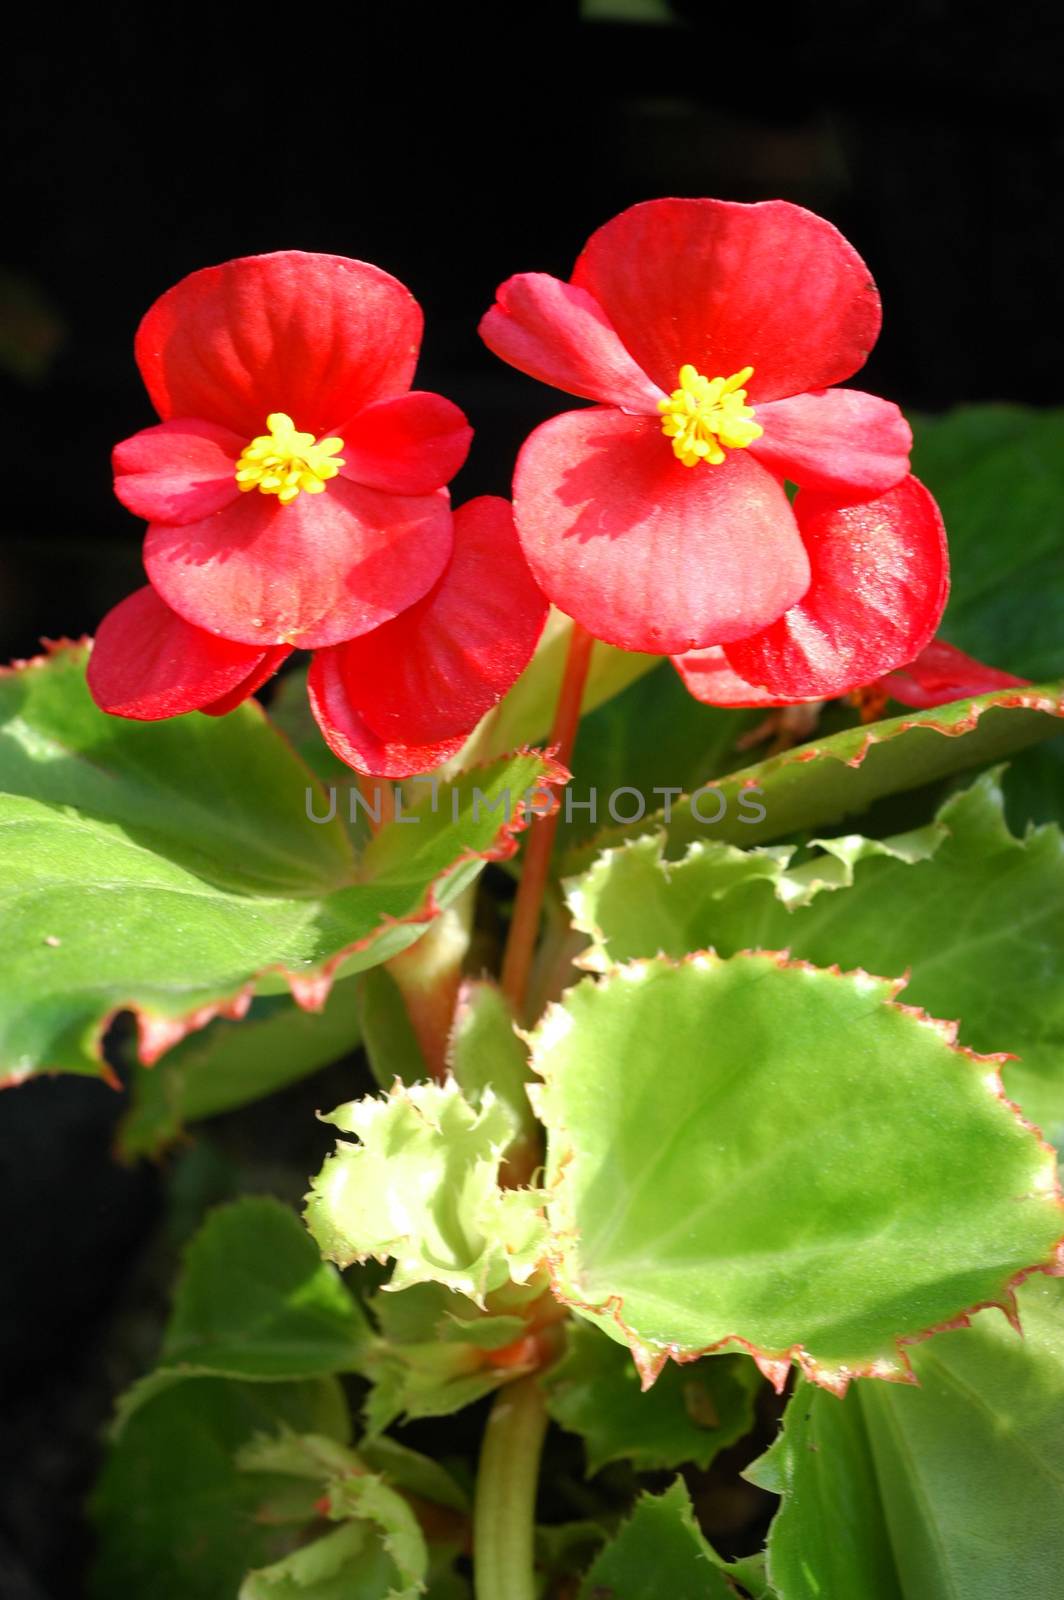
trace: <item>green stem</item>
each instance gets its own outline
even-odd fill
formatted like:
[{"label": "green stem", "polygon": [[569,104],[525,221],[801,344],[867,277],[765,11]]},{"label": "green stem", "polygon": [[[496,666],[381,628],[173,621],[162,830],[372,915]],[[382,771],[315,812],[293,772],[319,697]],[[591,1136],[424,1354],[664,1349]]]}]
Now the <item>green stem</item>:
[{"label": "green stem", "polygon": [[498,1392],[484,1432],[478,1469],[474,1516],[474,1575],[476,1600],[535,1600],[535,1583],[533,1562],[535,1511],[540,1458],[547,1422],[545,1404],[535,1374],[507,1385]]}]

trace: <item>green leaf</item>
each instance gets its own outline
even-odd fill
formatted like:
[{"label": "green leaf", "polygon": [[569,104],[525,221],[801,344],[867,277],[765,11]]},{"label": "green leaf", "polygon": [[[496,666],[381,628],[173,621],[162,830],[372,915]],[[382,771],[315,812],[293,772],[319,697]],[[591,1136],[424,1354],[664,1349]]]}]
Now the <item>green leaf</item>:
[{"label": "green leaf", "polygon": [[365,1522],[348,1521],[274,1564],[248,1573],[239,1591],[238,1600],[351,1600],[356,1594],[359,1600],[390,1600],[398,1594],[394,1584],[397,1576],[395,1566],[372,1525]]},{"label": "green leaf", "polygon": [[953,588],[940,632],[961,649],[1021,676],[1044,679],[1064,672],[1064,652],[1060,624],[1064,595],[1064,410],[1042,411],[1016,406],[986,405],[961,408],[942,417],[914,419],[913,469],[938,498],[949,534]]},{"label": "green leaf", "polygon": [[558,773],[543,757],[523,752],[426,794],[408,818],[380,830],[357,862],[343,823],[308,821],[307,795],[318,817],[329,813],[307,770],[253,702],[220,720],[196,714],[152,724],[109,717],[95,708],[84,683],[85,648],[65,644],[43,659],[0,677],[0,869],[4,899],[5,959],[0,987],[0,1070],[16,1081],[42,1068],[99,1073],[101,1032],[115,1012],[131,1008],[139,1018],[142,1059],[151,1060],[214,1015],[242,1013],[253,992],[293,992],[304,1005],[321,1005],[333,976],[370,967],[412,942],[439,908],[463,890],[485,862],[512,853],[526,791]]},{"label": "green leaf", "polygon": [[467,981],[461,989],[449,1044],[448,1065],[464,1098],[473,1108],[480,1107],[485,1093],[489,1088],[510,1119],[513,1140],[537,1146],[542,1134],[528,1098],[527,1087],[534,1077],[529,1068],[527,1046],[515,1030],[513,1013],[502,991],[491,980]]},{"label": "green leaf", "polygon": [[413,1511],[405,1500],[377,1475],[364,1474],[357,1476],[346,1476],[330,1485],[331,1516],[345,1515],[371,1521],[379,1531],[386,1551],[396,1568],[398,1583],[389,1595],[389,1600],[411,1600],[424,1591],[424,1580],[428,1567],[428,1554],[424,1537]]},{"label": "green leaf", "polygon": [[131,1104],[118,1129],[118,1147],[123,1157],[156,1156],[180,1135],[186,1124],[241,1107],[305,1077],[354,1050],[360,1039],[360,1011],[355,981],[335,983],[321,1012],[307,1012],[282,995],[255,998],[248,1014],[240,1023],[218,1019],[167,1052],[150,1071],[135,1073],[131,1085]]},{"label": "green leaf", "polygon": [[341,1442],[347,1438],[348,1411],[336,1379],[319,1379],[298,1383],[248,1384],[200,1377],[159,1395],[135,1415],[109,1453],[91,1503],[98,1543],[91,1593],[100,1600],[231,1600],[248,1569],[280,1560],[303,1540],[301,1522],[275,1510],[294,1480],[281,1477],[246,1475],[237,1469],[234,1456],[255,1434],[282,1426],[327,1434]]},{"label": "green leaf", "polygon": [[119,1403],[116,1427],[121,1430],[138,1409],[163,1390],[194,1377],[213,1376],[266,1381],[289,1380],[358,1370],[367,1358],[373,1335],[365,1316],[333,1267],[322,1261],[295,1213],[271,1198],[244,1198],[213,1212],[189,1246],[157,1368],[129,1390]]},{"label": "green leaf", "polygon": [[[322,1540],[304,1560],[290,1557],[272,1568],[251,1574],[240,1600],[269,1600],[277,1588],[284,1600],[297,1592],[299,1586],[325,1585],[313,1591],[316,1600],[339,1600],[354,1592],[353,1579],[374,1580],[382,1586],[357,1589],[358,1594],[389,1600],[412,1600],[422,1592],[429,1559],[424,1537],[409,1504],[378,1475],[367,1472],[362,1458],[327,1436],[297,1435],[289,1431],[267,1438],[254,1439],[238,1453],[238,1465],[244,1472],[307,1479],[316,1485],[326,1514],[334,1520],[355,1519],[359,1524],[373,1524],[375,1539],[371,1545],[362,1538],[350,1549],[341,1541]],[[343,1576],[348,1580],[346,1589],[338,1585]],[[387,1558],[382,1563],[374,1546]]]},{"label": "green leaf", "polygon": [[780,1600],[820,1600],[829,1595],[860,1595],[871,1600],[986,1600],[1054,1594],[1064,1565],[1064,1283],[1039,1277],[1022,1286],[1017,1295],[1024,1339],[991,1311],[976,1316],[970,1327],[944,1333],[914,1348],[911,1359],[920,1386],[862,1385],[841,1404],[801,1385],[786,1412],[783,1433],[772,1449],[747,1475],[785,1496],[769,1535],[769,1571]]},{"label": "green leaf", "polygon": [[510,1345],[528,1331],[525,1317],[483,1313],[472,1301],[437,1282],[421,1282],[397,1292],[382,1291],[374,1297],[370,1307],[379,1324],[382,1340],[372,1353],[365,1370],[374,1384],[365,1406],[366,1426],[374,1436],[399,1418],[408,1420],[453,1414],[529,1370],[524,1365],[496,1367],[485,1353]]},{"label": "green leaf", "polygon": [[749,1431],[754,1421],[753,1398],[760,1381],[753,1363],[744,1356],[712,1356],[694,1364],[667,1367],[649,1392],[642,1392],[637,1373],[625,1350],[590,1324],[575,1321],[569,1325],[566,1357],[543,1379],[548,1408],[553,1421],[584,1438],[589,1475],[611,1462],[626,1459],[641,1471],[672,1469],[689,1462],[706,1469],[715,1456]]},{"label": "green leaf", "polygon": [[1024,1269],[1054,1261],[1064,1226],[1052,1152],[1031,1133],[1001,1096],[994,1061],[954,1049],[950,1028],[892,1002],[900,986],[862,973],[845,975],[754,953],[725,960],[703,953],[677,965],[662,958],[616,969],[598,983],[586,979],[550,1009],[533,1037],[533,1066],[546,1079],[538,1100],[548,1132],[547,1204],[555,1294],[631,1348],[648,1384],[670,1356],[686,1357],[740,1341],[780,1385],[792,1357],[814,1381],[842,1390],[852,1375],[903,1375],[908,1363],[898,1342],[983,1303],[1009,1304],[1009,1285]]},{"label": "green leaf", "polygon": [[439,1282],[483,1306],[484,1295],[508,1282],[526,1283],[535,1270],[542,1242],[541,1195],[531,1190],[501,1190],[496,1179],[501,1157],[511,1138],[511,1120],[503,1104],[486,1090],[476,1111],[464,1100],[453,1078],[442,1084],[396,1085],[388,1096],[351,1102],[323,1119],[360,1138],[357,1146],[342,1140],[313,1182],[306,1220],[325,1257],[343,1266],[371,1258],[396,1261],[388,1291],[397,1291],[422,1282]]},{"label": "green leaf", "polygon": [[[783,1430],[770,1449],[743,1474],[760,1487],[784,1498],[770,1530],[770,1578],[781,1600],[823,1600],[827,1596],[860,1595],[861,1600],[903,1600],[881,1505],[858,1392],[881,1386],[855,1385],[840,1404],[837,1398],[800,1381],[785,1414]],[[936,1600],[937,1591],[928,1590],[918,1600]]]},{"label": "green leaf", "polygon": [[254,1378],[296,1378],[357,1369],[371,1335],[364,1314],[333,1268],[321,1261],[298,1218],[285,1205],[266,1197],[247,1197],[213,1212],[189,1247],[163,1346],[163,1362],[205,1366],[227,1376]]},{"label": "green leaf", "polygon": [[594,1562],[579,1591],[579,1600],[663,1600],[735,1600],[736,1592],[716,1564],[716,1558],[697,1525],[687,1489],[679,1478],[663,1496],[642,1495],[631,1517]]},{"label": "green leaf", "polygon": [[598,967],[660,952],[675,957],[710,945],[725,956],[750,947],[783,948],[820,966],[860,967],[887,976],[910,974],[905,998],[936,1016],[961,1019],[960,1037],[971,1049],[1013,1051],[1020,1059],[1003,1067],[1006,1089],[1054,1142],[1064,1141],[1064,845],[1056,826],[1015,838],[1005,824],[1000,783],[992,772],[946,802],[931,827],[887,841],[873,841],[854,836],[823,842],[815,854],[794,868],[792,848],[744,852],[714,842],[692,846],[683,862],[663,862],[660,839],[644,839],[607,853],[568,889],[576,923],[596,941],[587,963]]},{"label": "green leaf", "polygon": [[387,1436],[373,1439],[362,1439],[359,1444],[359,1456],[376,1472],[384,1476],[393,1485],[406,1493],[462,1513],[470,1510],[470,1497],[452,1475],[437,1461]]},{"label": "green leaf", "polygon": [[915,712],[811,741],[715,781],[712,790],[674,802],[667,819],[663,810],[629,825],[606,827],[594,840],[569,851],[561,863],[564,874],[579,872],[590,865],[599,849],[660,829],[668,832],[668,856],[678,859],[690,844],[710,839],[749,847],[833,822],[866,809],[875,800],[980,766],[1059,734],[1064,716],[1064,692],[1059,682],[1022,689],[1007,689],[924,712]]}]

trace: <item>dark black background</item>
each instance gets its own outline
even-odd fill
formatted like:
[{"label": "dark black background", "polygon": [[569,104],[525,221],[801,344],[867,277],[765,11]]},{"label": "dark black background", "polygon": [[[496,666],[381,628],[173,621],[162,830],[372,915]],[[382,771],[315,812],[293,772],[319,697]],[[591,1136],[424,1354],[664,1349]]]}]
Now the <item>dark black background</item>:
[{"label": "dark black background", "polygon": [[[139,581],[139,525],[110,496],[110,446],[153,419],[131,357],[135,325],[154,297],[188,271],[237,255],[292,246],[373,260],[409,284],[427,313],[420,384],[456,398],[478,429],[456,496],[507,491],[514,451],[529,428],[561,405],[560,397],[503,367],[478,342],[475,325],[501,279],[520,269],[567,273],[588,232],[631,202],[663,194],[795,199],[832,218],[867,258],[884,296],[885,329],[861,384],[918,409],[983,399],[1060,400],[1058,219],[1061,158],[1059,15],[1054,5],[982,5],[941,0],[886,5],[807,0],[776,8],[677,2],[659,24],[629,25],[568,4],[288,6],[274,16],[253,5],[226,9],[96,5],[69,19],[39,5],[21,19],[4,74],[8,131],[0,347],[17,352],[0,373],[4,446],[0,471],[0,658],[31,653],[40,635],[80,635]],[[80,1593],[78,1508],[108,1396],[100,1390],[101,1332],[156,1213],[154,1175],[121,1173],[107,1159],[117,1097],[100,1085],[44,1082],[15,1091],[0,1103],[1,1215],[9,1263],[0,1274],[10,1305],[0,1325],[0,1364],[14,1397],[0,1508],[0,1592],[6,1600],[65,1600]],[[27,294],[44,308],[22,314]]]},{"label": "dark black background", "polygon": [[0,658],[34,650],[39,634],[80,634],[138,581],[139,524],[110,497],[109,451],[114,442],[154,419],[131,358],[134,326],[155,297],[188,271],[236,255],[293,246],[371,259],[409,284],[427,312],[421,383],[461,402],[479,431],[457,493],[506,492],[514,451],[530,425],[559,407],[558,396],[504,369],[481,345],[474,330],[499,281],[516,270],[546,269],[566,276],[587,233],[630,202],[666,193],[799,200],[831,217],[864,253],[882,289],[886,326],[861,384],[923,409],[988,397],[1048,402],[1059,398],[1060,328],[1052,329],[1060,159],[1059,18],[1053,6],[798,0],[783,9],[679,2],[672,25],[631,26],[579,16],[575,4],[290,7],[275,21],[246,6],[221,9],[103,5],[61,22],[42,8],[7,83],[12,155],[7,177],[8,265],[42,290],[66,332],[45,379],[29,385],[5,374],[0,576]]}]

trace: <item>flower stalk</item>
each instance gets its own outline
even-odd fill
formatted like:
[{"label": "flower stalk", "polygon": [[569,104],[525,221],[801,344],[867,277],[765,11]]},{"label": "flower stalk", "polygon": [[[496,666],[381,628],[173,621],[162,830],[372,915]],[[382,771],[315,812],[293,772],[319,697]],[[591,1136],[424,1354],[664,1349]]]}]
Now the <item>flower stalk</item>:
[{"label": "flower stalk", "polygon": [[502,1388],[496,1396],[484,1433],[478,1469],[474,1513],[474,1583],[476,1600],[535,1600],[534,1525],[540,1459],[547,1425],[547,1415],[542,1392],[534,1374]]},{"label": "flower stalk", "polygon": [[[538,817],[531,828],[502,966],[501,985],[519,1020],[523,1020],[527,987],[539,926],[541,910],[560,813],[559,803],[548,814]],[[568,767],[571,761],[594,640],[590,633],[574,620],[567,657],[550,736],[550,744],[555,747],[558,761]]]}]

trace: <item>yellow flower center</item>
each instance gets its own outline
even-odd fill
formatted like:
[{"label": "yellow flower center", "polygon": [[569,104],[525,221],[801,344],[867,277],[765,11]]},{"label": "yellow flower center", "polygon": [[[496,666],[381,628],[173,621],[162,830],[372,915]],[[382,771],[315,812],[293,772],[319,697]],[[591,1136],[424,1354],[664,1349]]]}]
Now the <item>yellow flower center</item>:
[{"label": "yellow flower center", "polygon": [[763,428],[754,421],[754,408],[746,403],[746,384],[754,370],[748,366],[729,377],[705,378],[693,365],[685,364],[679,371],[679,386],[669,397],[658,402],[658,409],[663,414],[662,431],[672,440],[674,454],[685,466],[692,467],[703,461],[716,465],[725,461],[725,448],[745,448],[763,434]]},{"label": "yellow flower center", "polygon": [[236,481],[242,493],[258,488],[261,493],[276,495],[282,505],[290,504],[302,491],[312,494],[323,493],[327,481],[336,476],[344,461],[338,454],[344,443],[340,437],[328,437],[316,442],[312,434],[298,431],[290,417],[283,413],[271,413],[266,419],[269,432],[253,439],[244,449],[236,465]]}]

